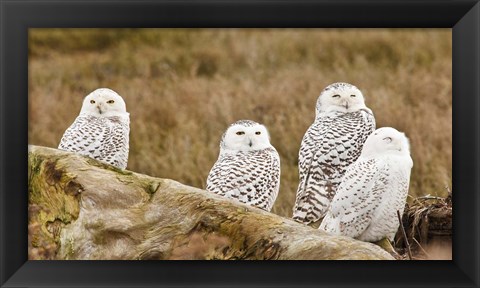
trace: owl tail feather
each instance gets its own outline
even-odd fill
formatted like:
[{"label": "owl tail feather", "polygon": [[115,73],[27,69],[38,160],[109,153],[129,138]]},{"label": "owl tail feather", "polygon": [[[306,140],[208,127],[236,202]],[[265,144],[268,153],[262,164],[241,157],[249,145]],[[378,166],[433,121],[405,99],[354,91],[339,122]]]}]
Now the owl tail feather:
[{"label": "owl tail feather", "polygon": [[297,199],[297,203],[295,205],[292,218],[296,221],[307,225],[317,221],[324,217],[325,214],[330,203],[328,196],[329,194],[326,188],[330,186],[330,181],[319,181],[318,185],[313,186],[309,187],[304,196],[299,199]]}]

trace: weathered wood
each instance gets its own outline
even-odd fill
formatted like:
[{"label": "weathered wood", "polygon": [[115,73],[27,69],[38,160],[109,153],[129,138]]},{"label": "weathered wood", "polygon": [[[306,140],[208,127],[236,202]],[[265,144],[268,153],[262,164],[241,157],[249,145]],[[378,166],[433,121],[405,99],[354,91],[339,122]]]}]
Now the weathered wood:
[{"label": "weathered wood", "polygon": [[378,246],[345,237],[334,236],[282,217],[223,198],[206,191],[183,185],[172,180],[156,178],[119,169],[79,155],[45,147],[29,146],[29,259],[36,259],[286,259],[394,259]]}]

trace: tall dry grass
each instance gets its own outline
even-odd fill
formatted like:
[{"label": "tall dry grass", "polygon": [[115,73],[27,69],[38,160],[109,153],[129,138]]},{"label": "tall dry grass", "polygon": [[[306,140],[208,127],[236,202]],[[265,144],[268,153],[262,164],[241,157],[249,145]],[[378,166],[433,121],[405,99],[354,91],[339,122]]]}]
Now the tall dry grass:
[{"label": "tall dry grass", "polygon": [[298,182],[297,158],[301,139],[314,118],[315,102],[322,89],[332,82],[343,81],[352,83],[363,91],[368,106],[374,111],[378,127],[391,126],[405,132],[410,139],[414,163],[409,195],[445,195],[445,185],[452,186],[452,136],[451,29],[393,30],[381,29],[68,29],[29,29],[29,144],[57,147],[64,130],[74,121],[80,109],[83,97],[96,88],[109,86],[125,98],[131,117],[131,142],[128,169],[158,177],[170,178],[203,189],[209,171],[218,156],[220,137],[229,124],[239,119],[251,119],[265,124],[271,135],[271,141],[281,156],[281,188],[273,212],[290,218]]}]

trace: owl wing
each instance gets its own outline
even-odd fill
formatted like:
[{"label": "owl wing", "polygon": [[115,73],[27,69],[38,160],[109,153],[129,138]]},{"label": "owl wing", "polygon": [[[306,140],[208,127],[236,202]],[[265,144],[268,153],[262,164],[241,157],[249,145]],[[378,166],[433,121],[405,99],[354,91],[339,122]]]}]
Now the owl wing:
[{"label": "owl wing", "polygon": [[[269,152],[265,150],[260,151],[242,152],[238,152],[234,154],[221,154],[219,158],[212,168],[207,179],[207,190],[228,198],[236,199],[243,203],[256,206],[263,209],[267,210],[268,206],[273,205],[272,198],[276,198],[276,193],[270,193],[277,188],[272,183],[272,175],[276,171],[272,171],[272,167],[278,165],[278,174],[279,172],[279,164],[274,164],[276,158],[273,153]],[[279,180],[279,175],[274,177]]]},{"label": "owl wing", "polygon": [[317,142],[321,141],[321,136],[322,126],[325,125],[331,126],[326,123],[313,123],[306,132],[302,140],[299,152],[299,185],[297,190],[296,199],[293,211],[293,219],[300,222],[309,223],[313,221],[307,219],[307,216],[311,214],[314,204],[306,188],[306,184],[309,179],[309,175],[313,172],[311,169],[314,156],[317,149]]},{"label": "owl wing", "polygon": [[106,119],[107,127],[103,138],[101,143],[104,143],[104,149],[102,149],[102,158],[106,162],[111,164],[122,169],[126,168],[128,160],[129,148],[129,118],[110,117]]},{"label": "owl wing", "polygon": [[327,213],[319,228],[331,233],[355,238],[362,234],[369,226],[373,217],[377,207],[381,204],[382,197],[388,192],[386,190],[388,178],[386,174],[388,172],[383,161],[372,158],[367,159],[360,159],[349,167],[343,178],[342,182],[339,186],[336,194],[332,201]]},{"label": "owl wing", "polygon": [[270,212],[278,195],[280,184],[280,176],[281,172],[280,167],[280,158],[278,152],[273,148],[266,150],[267,156],[264,173],[268,173],[266,176],[266,181],[264,185],[262,185],[263,189],[261,191],[257,191],[253,205]]},{"label": "owl wing", "polygon": [[207,178],[206,190],[210,191],[222,196],[225,196],[225,192],[232,189],[232,185],[228,179],[231,178],[231,171],[230,167],[232,167],[235,163],[233,155],[224,154],[220,153],[219,157],[211,169]]},{"label": "owl wing", "polygon": [[101,152],[100,148],[102,144],[101,142],[105,134],[106,127],[96,120],[95,117],[79,115],[72,124],[65,132],[60,142],[58,149],[77,153],[95,158],[101,157]]},{"label": "owl wing", "polygon": [[370,111],[361,110],[353,113],[342,113],[338,115],[330,115],[322,117],[311,126],[303,138],[299,155],[299,168],[300,178],[293,218],[298,221],[308,223],[316,221],[322,217],[335,193],[337,187],[340,183],[346,168],[358,158],[366,138],[375,130],[375,120]]}]

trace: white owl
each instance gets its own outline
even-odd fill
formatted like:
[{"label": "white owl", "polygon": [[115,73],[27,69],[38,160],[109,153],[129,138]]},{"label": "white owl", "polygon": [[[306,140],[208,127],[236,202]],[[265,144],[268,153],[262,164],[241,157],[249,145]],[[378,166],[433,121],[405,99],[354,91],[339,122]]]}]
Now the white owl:
[{"label": "white owl", "polygon": [[101,88],[94,91],[85,97],[80,113],[71,126],[65,132],[60,142],[58,149],[74,152],[90,157],[123,169],[127,166],[129,150],[129,138],[130,124],[129,114],[126,110],[126,105],[122,97],[112,90],[105,88]]},{"label": "white owl", "polygon": [[230,125],[222,137],[220,145],[220,151],[218,159],[212,168],[208,176],[206,190],[231,199],[235,199],[243,203],[260,208],[267,211],[271,210],[279,191],[280,181],[280,160],[279,155],[276,150],[270,143],[268,131],[265,126],[250,120],[240,120]]},{"label": "white owl", "polygon": [[303,137],[299,153],[299,173],[300,179],[293,211],[293,219],[299,222],[307,224],[320,220],[324,215],[348,166],[359,157],[363,144],[367,138],[375,129],[375,119],[372,112],[365,104],[362,92],[356,87],[347,83],[335,83],[326,87],[319,96],[316,105],[316,118]]},{"label": "white owl", "polygon": [[387,238],[392,242],[399,226],[397,210],[402,216],[408,192],[411,170],[413,162],[410,156],[408,138],[402,133],[393,128],[384,127],[376,130],[366,141],[361,154],[357,161],[349,167],[341,183],[324,219],[319,228],[333,234],[347,236],[363,241],[374,242]]}]

